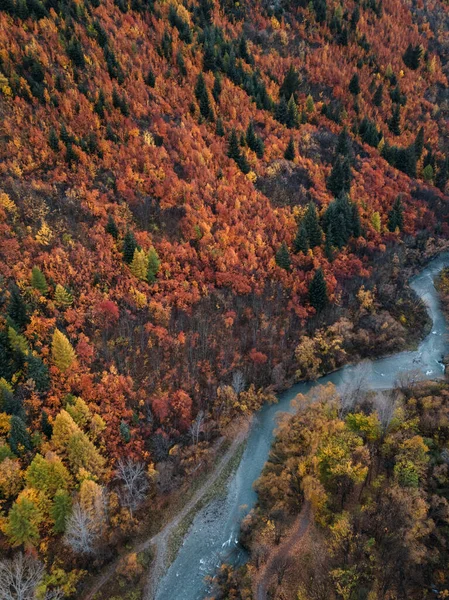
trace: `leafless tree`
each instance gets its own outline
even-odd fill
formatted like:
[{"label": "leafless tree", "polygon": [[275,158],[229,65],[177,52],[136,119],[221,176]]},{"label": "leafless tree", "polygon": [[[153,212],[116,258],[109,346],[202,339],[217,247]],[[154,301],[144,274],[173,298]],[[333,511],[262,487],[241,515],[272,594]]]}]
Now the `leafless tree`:
[{"label": "leafless tree", "polygon": [[238,394],[244,391],[246,384],[244,374],[240,371],[235,371],[233,372],[232,381],[232,387],[235,393]]},{"label": "leafless tree", "polygon": [[191,437],[192,437],[192,444],[197,445],[199,440],[199,436],[204,422],[204,413],[203,411],[199,411],[196,418],[193,422],[189,429]]},{"label": "leafless tree", "polygon": [[66,531],[64,537],[64,543],[72,549],[76,554],[93,554],[95,540],[98,534],[94,525],[91,515],[81,507],[79,503],[75,503],[71,515],[67,520]]},{"label": "leafless tree", "polygon": [[40,561],[29,555],[18,553],[13,559],[0,561],[0,600],[35,600],[36,589],[42,580],[44,573],[44,566]]},{"label": "leafless tree", "polygon": [[393,390],[389,392],[377,392],[373,400],[373,405],[377,413],[382,426],[383,430],[386,430],[393,416],[397,403],[397,395]]},{"label": "leafless tree", "polygon": [[343,383],[340,389],[341,402],[340,407],[340,413],[343,415],[350,411],[354,406],[361,395],[361,394],[366,387],[368,377],[369,367],[368,363],[362,362],[350,371],[350,379]]},{"label": "leafless tree", "polygon": [[149,487],[149,483],[145,468],[145,463],[133,461],[129,456],[125,458],[120,458],[117,464],[117,478],[122,482],[120,497],[123,505],[127,507],[132,514],[144,500]]},{"label": "leafless tree", "polygon": [[278,585],[281,585],[284,578],[287,572],[293,565],[293,559],[287,554],[284,553],[277,556],[273,559],[272,567],[276,574],[277,578]]}]

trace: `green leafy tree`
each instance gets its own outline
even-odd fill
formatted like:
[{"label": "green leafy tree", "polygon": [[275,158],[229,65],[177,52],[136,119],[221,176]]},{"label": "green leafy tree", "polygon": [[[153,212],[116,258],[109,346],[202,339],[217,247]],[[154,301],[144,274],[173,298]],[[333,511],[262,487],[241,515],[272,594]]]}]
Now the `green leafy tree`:
[{"label": "green leafy tree", "polygon": [[214,120],[213,110],[212,109],[209,98],[209,94],[207,88],[203,73],[200,73],[198,76],[195,88],[195,96],[198,102],[201,114],[203,118],[211,121]]},{"label": "green leafy tree", "polygon": [[39,527],[43,520],[43,515],[37,503],[32,497],[28,497],[23,493],[16,501],[9,512],[5,527],[5,532],[10,542],[14,546],[18,546],[22,545],[29,546],[34,546],[38,543],[40,538],[39,531]]},{"label": "green leafy tree", "polygon": [[397,104],[395,106],[394,104],[392,116],[389,122],[389,129],[393,135],[398,136],[401,134],[401,128],[400,123],[401,119],[400,112],[400,106],[401,105]]},{"label": "green leafy tree", "polygon": [[375,92],[373,96],[373,104],[378,107],[381,107],[383,102],[383,85],[381,82],[377,87]]},{"label": "green leafy tree", "polygon": [[360,92],[360,88],[359,77],[357,73],[355,73],[352,77],[349,84],[349,90],[352,95],[356,96],[361,93]]},{"label": "green leafy tree", "polygon": [[161,262],[159,257],[154,247],[151,247],[148,254],[148,262],[147,279],[149,283],[155,283],[157,274],[159,271]]},{"label": "green leafy tree", "polygon": [[288,101],[291,97],[295,95],[299,88],[300,82],[298,73],[294,67],[291,64],[288,70],[281,85],[279,92],[280,97],[284,98],[285,101]]},{"label": "green leafy tree", "polygon": [[298,111],[296,103],[293,94],[289,100],[287,106],[287,118],[286,123],[287,127],[292,128],[298,128],[300,120]]},{"label": "green leafy tree", "polygon": [[414,142],[415,155],[417,160],[421,158],[424,147],[424,127],[421,127],[419,130]]},{"label": "green leafy tree", "polygon": [[156,77],[153,71],[150,66],[145,81],[148,86],[154,89],[156,81]]},{"label": "green leafy tree", "polygon": [[338,155],[335,161],[331,172],[327,180],[327,186],[330,192],[336,197],[343,193],[349,193],[351,184],[352,176],[349,158]]},{"label": "green leafy tree", "polygon": [[114,219],[111,214],[110,216],[109,214],[107,223],[105,229],[106,233],[110,234],[114,239],[117,239],[119,234],[117,226]]},{"label": "green leafy tree", "polygon": [[309,285],[309,300],[311,305],[319,312],[324,309],[328,302],[327,286],[322,269],[320,267],[315,273],[315,274]]},{"label": "green leafy tree", "polygon": [[133,232],[128,230],[125,236],[123,246],[123,254],[124,260],[127,264],[131,264],[134,257],[134,252],[137,247],[137,243]]},{"label": "green leafy tree", "polygon": [[287,160],[292,161],[295,159],[296,153],[294,141],[292,136],[291,136],[288,144],[284,154],[284,158]]},{"label": "green leafy tree", "polygon": [[20,416],[12,415],[10,421],[10,429],[8,438],[8,442],[11,449],[16,455],[20,455],[25,451],[32,451],[32,444],[31,437],[24,422]]},{"label": "green leafy tree", "polygon": [[48,292],[48,287],[46,279],[44,275],[40,269],[36,266],[32,267],[31,283],[32,287],[39,291],[43,296],[46,296]]},{"label": "green leafy tree", "polygon": [[307,254],[309,250],[309,245],[307,233],[306,228],[302,222],[298,228],[293,244],[293,248],[296,253],[300,253]]},{"label": "green leafy tree", "polygon": [[50,515],[53,522],[53,530],[57,535],[65,532],[67,520],[71,513],[72,503],[70,495],[65,489],[59,489],[54,496],[52,505],[50,511]]},{"label": "green leafy tree", "polygon": [[284,241],[276,253],[275,257],[276,263],[278,266],[287,271],[289,271],[291,266],[291,262],[290,255],[288,248]]},{"label": "green leafy tree", "polygon": [[397,229],[402,230],[403,226],[403,211],[404,211],[402,203],[400,196],[398,196],[395,200],[391,209],[388,214],[388,221],[387,225],[389,230],[393,232]]},{"label": "green leafy tree", "polygon": [[13,284],[10,289],[10,296],[7,311],[8,316],[15,325],[20,329],[24,328],[28,324],[29,320],[27,312],[27,307],[24,301],[17,285]]},{"label": "green leafy tree", "polygon": [[307,237],[310,248],[313,248],[317,246],[321,245],[323,233],[321,228],[319,224],[316,206],[313,202],[308,204],[306,212],[303,221],[303,223],[307,233]]}]

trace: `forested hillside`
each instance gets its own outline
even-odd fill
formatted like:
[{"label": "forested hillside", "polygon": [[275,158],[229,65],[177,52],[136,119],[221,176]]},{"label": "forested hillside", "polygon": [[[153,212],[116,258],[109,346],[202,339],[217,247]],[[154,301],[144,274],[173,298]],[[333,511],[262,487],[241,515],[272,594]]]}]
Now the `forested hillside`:
[{"label": "forested hillside", "polygon": [[67,597],[75,595],[86,572],[100,567],[137,528],[136,513],[148,497],[153,508],[208,462],[211,445],[237,416],[250,414],[277,390],[297,379],[312,378],[358,357],[377,355],[414,343],[426,325],[425,312],[404,285],[413,268],[447,244],[449,206],[445,194],[449,177],[447,63],[449,57],[445,30],[449,9],[443,1],[407,3],[400,0],[233,2],[226,0],[75,0],[0,0],[0,407],[0,549],[10,557],[14,548],[32,550],[45,564],[47,574],[41,592],[60,586]]}]

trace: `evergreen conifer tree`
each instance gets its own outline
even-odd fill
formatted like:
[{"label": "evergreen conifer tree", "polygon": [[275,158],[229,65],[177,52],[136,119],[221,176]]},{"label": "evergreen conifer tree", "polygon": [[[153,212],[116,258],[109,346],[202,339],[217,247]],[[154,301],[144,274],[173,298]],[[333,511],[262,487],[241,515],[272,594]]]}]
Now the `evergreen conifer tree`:
[{"label": "evergreen conifer tree", "polygon": [[285,96],[281,96],[279,103],[276,105],[275,112],[275,116],[276,120],[282,124],[286,124],[288,120],[288,106],[287,102],[284,97]]},{"label": "evergreen conifer tree", "polygon": [[382,106],[383,98],[383,85],[381,82],[376,89],[376,90],[373,96],[373,102],[375,106],[380,107]]},{"label": "evergreen conifer tree", "polygon": [[309,286],[309,300],[311,305],[319,312],[324,309],[328,302],[327,287],[323,272],[321,268],[318,268]]},{"label": "evergreen conifer tree", "polygon": [[32,451],[32,443],[30,434],[29,434],[25,424],[21,417],[17,415],[12,415],[10,419],[10,425],[8,441],[12,451],[17,455],[21,455],[25,451]]},{"label": "evergreen conifer tree", "polygon": [[415,155],[417,160],[420,160],[424,147],[424,127],[421,127],[419,130],[414,142]]},{"label": "evergreen conifer tree", "polygon": [[151,67],[150,67],[148,71],[146,79],[146,83],[149,87],[154,88],[155,86],[156,81],[156,77]]},{"label": "evergreen conifer tree", "polygon": [[156,280],[156,276],[160,269],[161,262],[157,253],[154,247],[151,247],[148,254],[148,260],[147,279],[149,283],[154,283]]},{"label": "evergreen conifer tree", "polygon": [[307,254],[309,250],[309,245],[306,228],[302,222],[298,228],[293,244],[293,248],[296,253],[300,253]]},{"label": "evergreen conifer tree", "polygon": [[223,122],[221,118],[222,117],[219,117],[216,122],[216,134],[221,137],[222,137],[226,134],[225,133],[223,125]]},{"label": "evergreen conifer tree", "polygon": [[352,177],[350,164],[348,158],[338,155],[327,181],[327,186],[330,192],[337,198],[342,193],[349,193],[351,184]]},{"label": "evergreen conifer tree", "polygon": [[287,127],[292,128],[297,128],[299,125],[299,115],[296,103],[293,94],[288,101],[287,110],[287,118],[286,123]]},{"label": "evergreen conifer tree", "polygon": [[295,159],[296,152],[294,143],[293,136],[291,136],[288,144],[284,154],[284,158],[287,160],[292,161]]},{"label": "evergreen conifer tree", "polygon": [[127,264],[131,264],[134,257],[134,252],[137,246],[137,243],[134,236],[132,232],[128,230],[124,238],[123,251],[124,260]]},{"label": "evergreen conifer tree", "polygon": [[397,136],[401,135],[400,118],[400,106],[401,105],[397,104],[393,107],[393,111],[392,116],[389,122],[389,128],[391,132],[392,133]]},{"label": "evergreen conifer tree", "polygon": [[349,90],[352,95],[356,96],[361,93],[360,92],[360,88],[359,77],[357,73],[355,73],[352,77],[349,84]]},{"label": "evergreen conifer tree", "polygon": [[208,92],[203,74],[201,72],[198,76],[195,88],[195,94],[200,110],[201,115],[206,119],[213,120],[213,112],[210,104]]},{"label": "evergreen conifer tree", "polygon": [[322,230],[320,226],[318,221],[318,217],[315,204],[311,201],[308,205],[303,221],[303,223],[307,233],[307,237],[310,248],[313,248],[322,244]]},{"label": "evergreen conifer tree", "polygon": [[277,265],[287,271],[290,271],[291,261],[290,256],[287,245],[284,241],[276,253],[275,259]]},{"label": "evergreen conifer tree", "polygon": [[48,291],[48,287],[46,279],[44,275],[40,269],[36,266],[32,267],[31,283],[32,287],[40,292],[43,296],[47,295]]},{"label": "evergreen conifer tree", "polygon": [[388,214],[388,224],[387,224],[389,231],[395,232],[397,228],[402,231],[403,223],[403,208],[402,201],[399,195],[395,200],[393,204],[392,208]]},{"label": "evergreen conifer tree", "polygon": [[28,324],[29,320],[27,313],[27,308],[17,285],[13,284],[10,289],[10,297],[8,305],[7,312],[8,316],[16,326],[20,329],[24,328]]},{"label": "evergreen conifer tree", "polygon": [[295,95],[299,87],[300,82],[299,80],[299,76],[295,68],[291,64],[285,76],[282,84],[279,91],[279,95],[287,101],[293,96]]},{"label": "evergreen conifer tree", "polygon": [[115,239],[119,238],[118,237],[118,229],[114,219],[113,219],[112,215],[109,215],[108,218],[107,225],[106,223],[105,231],[109,234]]}]

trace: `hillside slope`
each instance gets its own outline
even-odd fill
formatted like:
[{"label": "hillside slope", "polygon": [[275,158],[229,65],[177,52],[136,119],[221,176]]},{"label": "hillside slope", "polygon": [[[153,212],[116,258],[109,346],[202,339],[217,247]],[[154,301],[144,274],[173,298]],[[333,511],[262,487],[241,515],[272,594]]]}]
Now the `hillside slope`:
[{"label": "hillside slope", "polygon": [[[8,553],[12,547],[36,548],[50,570],[96,569],[137,526],[135,512],[150,489],[160,501],[208,460],[209,442],[239,414],[251,411],[296,377],[313,377],[354,357],[388,352],[415,339],[423,327],[424,314],[404,287],[407,269],[444,246],[448,231],[447,78],[444,34],[428,15],[448,19],[448,7],[442,2],[409,5],[399,0],[351,2],[270,2],[105,0],[0,0],[0,112],[2,120],[0,178],[0,458],[1,545]],[[72,551],[55,561],[70,514],[89,515],[89,543],[80,548],[66,532],[65,545]],[[116,460],[125,455],[142,467],[142,491],[135,498],[116,473]],[[73,584],[64,584],[67,595],[75,593]]]}]

